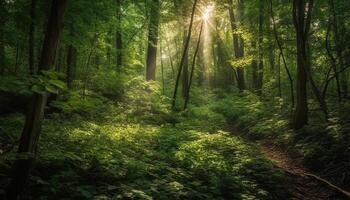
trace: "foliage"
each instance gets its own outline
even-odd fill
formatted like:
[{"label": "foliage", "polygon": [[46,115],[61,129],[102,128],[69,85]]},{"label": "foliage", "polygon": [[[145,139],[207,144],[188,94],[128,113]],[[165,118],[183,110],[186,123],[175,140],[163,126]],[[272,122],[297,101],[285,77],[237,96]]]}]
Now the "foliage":
[{"label": "foliage", "polygon": [[[31,190],[26,193],[28,198],[40,195],[42,199],[50,198],[54,195],[57,199],[67,198],[84,199],[127,199],[224,199],[230,198],[241,199],[269,199],[279,191],[280,187],[272,187],[283,180],[280,172],[276,171],[261,155],[238,138],[220,130],[225,123],[224,117],[220,114],[213,111],[207,106],[195,107],[178,117],[176,127],[170,122],[163,122],[161,126],[155,125],[148,116],[146,120],[143,114],[136,115],[129,112],[154,112],[153,119],[157,121],[162,118],[162,114],[156,113],[154,109],[162,109],[167,112],[163,103],[159,102],[162,107],[154,108],[149,107],[157,96],[158,86],[135,79],[131,81],[133,89],[126,97],[128,110],[123,103],[105,108],[97,102],[97,98],[88,97],[82,98],[74,92],[64,103],[55,102],[63,111],[77,114],[64,117],[57,114],[46,120],[43,129],[44,135],[40,142],[38,163],[30,182]],[[18,123],[5,123],[12,120],[19,122],[18,116],[13,116],[1,121],[1,126],[5,126],[7,130],[13,129],[13,138],[21,131]],[[11,155],[7,154],[0,163],[8,163]],[[102,114],[98,115],[93,107],[97,107]],[[130,120],[130,116],[134,116],[134,120]]]}]

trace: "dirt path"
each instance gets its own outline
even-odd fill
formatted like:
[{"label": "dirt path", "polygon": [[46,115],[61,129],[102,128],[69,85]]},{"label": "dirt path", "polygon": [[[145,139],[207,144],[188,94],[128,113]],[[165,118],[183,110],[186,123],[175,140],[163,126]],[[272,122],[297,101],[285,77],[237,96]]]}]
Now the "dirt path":
[{"label": "dirt path", "polygon": [[325,180],[311,173],[305,168],[300,164],[293,159],[285,152],[281,149],[272,145],[264,144],[260,146],[261,152],[279,168],[287,174],[288,182],[288,186],[287,191],[292,195],[292,199],[301,200],[341,200],[350,199],[350,193],[341,189]]}]

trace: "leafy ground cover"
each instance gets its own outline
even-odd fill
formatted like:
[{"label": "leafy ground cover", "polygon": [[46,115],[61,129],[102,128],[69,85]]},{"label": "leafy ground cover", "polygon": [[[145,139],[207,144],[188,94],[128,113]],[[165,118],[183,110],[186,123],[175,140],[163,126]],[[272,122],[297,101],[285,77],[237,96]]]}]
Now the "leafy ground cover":
[{"label": "leafy ground cover", "polygon": [[[168,99],[160,94],[159,86],[136,80],[125,96],[123,101],[115,102],[97,95],[90,95],[83,98],[78,98],[76,93],[68,94],[62,99],[54,103],[53,107],[61,112],[49,114],[44,122],[43,133],[38,150],[39,154],[28,188],[24,196],[28,199],[280,199],[284,195],[283,188],[284,178],[281,172],[273,168],[272,163],[268,161],[253,147],[246,144],[240,139],[225,131],[227,125],[225,115],[215,111],[216,106],[211,106],[215,99],[215,95],[209,93],[195,99],[200,106],[193,107],[187,111],[176,114],[170,112],[167,108]],[[6,145],[16,141],[21,130],[23,118],[19,113],[0,118],[1,136],[1,144]],[[11,162],[15,157],[14,152],[1,154],[1,188],[5,188],[8,181]]]}]

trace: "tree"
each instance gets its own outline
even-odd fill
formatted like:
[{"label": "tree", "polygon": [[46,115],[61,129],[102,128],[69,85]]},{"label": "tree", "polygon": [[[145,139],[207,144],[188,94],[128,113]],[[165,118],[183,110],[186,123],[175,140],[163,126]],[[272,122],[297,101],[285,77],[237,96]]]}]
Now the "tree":
[{"label": "tree", "polygon": [[123,49],[122,30],[122,0],[116,0],[116,16],[117,20],[116,33],[116,67],[118,71],[121,70],[123,63]]},{"label": "tree", "polygon": [[309,55],[307,54],[308,36],[310,28],[312,8],[313,6],[313,0],[309,0],[309,3],[304,0],[293,0],[293,20],[296,33],[297,59],[297,67],[296,102],[296,107],[294,111],[293,127],[298,130],[308,123],[308,116],[307,93],[307,69],[309,61]]},{"label": "tree", "polygon": [[5,44],[4,35],[5,35],[4,31],[6,20],[6,15],[7,11],[5,5],[5,1],[1,1],[0,4],[0,75],[2,75],[5,73],[6,61],[5,48]]},{"label": "tree", "polygon": [[[35,93],[32,97],[26,117],[24,128],[22,132],[18,149],[18,153],[25,156],[16,160],[13,165],[12,180],[8,188],[7,195],[9,200],[17,199],[22,192],[29,176],[35,157],[39,138],[41,133],[41,126],[47,99],[47,95],[44,91],[43,93]],[[51,11],[48,21],[43,47],[39,64],[39,72],[52,69],[55,59],[56,51],[63,25],[63,21],[67,0],[52,0]]]},{"label": "tree", "polygon": [[[238,32],[238,27],[233,7],[233,0],[229,0],[230,5],[229,8],[229,13],[231,25],[231,28],[233,33],[234,53],[236,59],[242,59],[244,56],[244,40],[240,34]],[[245,82],[245,77],[244,73],[245,73],[243,68],[239,67],[236,71],[237,71],[237,80],[238,88],[241,92],[242,91],[246,89]],[[238,3],[238,11],[242,18],[243,12],[243,0],[239,0]]]},{"label": "tree", "polygon": [[190,91],[192,84],[194,72],[195,67],[196,63],[196,59],[198,54],[201,41],[203,29],[203,20],[200,27],[200,32],[198,38],[197,44],[193,58],[191,67],[191,71],[188,86],[187,93],[185,97],[185,100],[184,109],[187,109],[189,100],[190,98]]},{"label": "tree", "polygon": [[192,9],[190,24],[189,25],[187,37],[185,42],[183,51],[181,59],[179,66],[175,84],[175,87],[172,100],[172,109],[175,110],[177,94],[178,88],[182,70],[186,59],[186,56],[188,52],[189,45],[192,32],[192,29],[194,18],[195,13],[198,0],[194,0],[193,6]]},{"label": "tree", "polygon": [[147,64],[146,69],[147,67],[146,80],[148,81],[152,80],[155,81],[156,73],[157,50],[158,40],[160,13],[159,8],[160,10],[159,0],[152,0],[150,7],[151,7],[150,10],[149,14],[150,18],[149,26],[148,39],[147,60]]},{"label": "tree", "polygon": [[67,49],[67,64],[66,75],[66,79],[67,87],[70,88],[72,87],[73,77],[73,73],[75,66],[76,68],[77,58],[77,50],[73,45],[69,45]]},{"label": "tree", "polygon": [[31,1],[30,16],[30,20],[29,37],[29,68],[30,74],[34,74],[35,72],[34,60],[35,56],[34,48],[35,38],[34,39],[35,33],[35,28],[36,12],[36,8],[37,0],[33,0]]}]

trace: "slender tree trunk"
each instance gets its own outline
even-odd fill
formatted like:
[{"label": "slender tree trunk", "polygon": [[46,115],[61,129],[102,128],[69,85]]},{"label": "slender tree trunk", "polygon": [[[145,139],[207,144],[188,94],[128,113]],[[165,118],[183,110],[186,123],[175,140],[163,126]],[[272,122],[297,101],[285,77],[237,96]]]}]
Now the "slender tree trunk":
[{"label": "slender tree trunk", "polygon": [[197,56],[199,49],[202,35],[203,27],[203,21],[202,21],[200,29],[200,31],[196,48],[195,52],[193,56],[193,59],[191,68],[190,79],[189,81],[187,94],[186,96],[184,105],[184,109],[187,109],[188,104],[190,97],[190,89],[192,84],[194,72],[196,61]]},{"label": "slender tree trunk", "polygon": [[148,36],[148,40],[147,61],[147,66],[146,80],[149,81],[155,81],[156,73],[157,50],[158,41],[159,23],[160,12],[159,9],[159,0],[152,0],[151,8],[149,13],[150,17],[149,29]]},{"label": "slender tree trunk", "polygon": [[176,79],[175,87],[172,100],[172,109],[175,110],[176,102],[178,87],[180,79],[183,66],[185,62],[186,57],[185,59],[187,52],[188,54],[188,49],[192,32],[192,28],[194,19],[194,16],[198,0],[194,0],[192,11],[191,18],[189,26],[188,33],[184,47],[179,67],[178,72]]},{"label": "slender tree trunk", "polygon": [[169,60],[172,72],[172,78],[175,78],[175,73],[173,60],[172,53],[170,49],[170,47],[169,42],[167,37],[165,37],[166,47],[167,45],[167,50],[169,58]]},{"label": "slender tree trunk", "polygon": [[[340,27],[341,23],[338,22],[342,20],[338,20],[337,12],[335,8],[334,1],[335,0],[329,0],[330,9],[332,14],[333,23],[333,27],[335,44],[335,48],[338,60],[338,63],[340,67],[340,70],[344,69],[344,55],[343,57],[344,51],[344,47],[343,49],[344,42],[341,38],[341,34],[339,32]],[[345,72],[341,74],[340,75],[340,85],[343,92],[344,98],[348,97],[347,96],[348,90],[348,80],[346,74],[346,72]],[[343,31],[344,33],[346,32],[344,31]]]},{"label": "slender tree trunk", "polygon": [[[252,87],[254,91],[255,92],[259,90],[258,79],[259,79],[258,76],[258,63],[255,57],[256,57],[254,54],[251,66],[252,70]],[[253,50],[256,52],[257,48],[256,41],[253,41],[251,45]]]},{"label": "slender tree trunk", "polygon": [[[188,72],[189,64],[188,60],[189,52],[187,51],[185,55],[183,66],[182,79],[182,95],[186,100],[187,96],[186,98],[188,91],[189,74]],[[185,25],[184,27],[183,42],[183,46],[185,47],[187,36],[187,31]]]},{"label": "slender tree trunk", "polygon": [[294,24],[296,32],[297,42],[297,78],[296,95],[297,93],[296,100],[296,107],[294,111],[293,127],[298,130],[308,123],[308,116],[307,93],[307,66],[309,62],[308,60],[309,58],[307,52],[307,47],[308,37],[311,20],[311,15],[313,3],[313,0],[310,0],[307,12],[306,9],[306,0],[293,0],[293,14]]},{"label": "slender tree trunk", "polygon": [[68,88],[72,88],[72,84],[74,79],[73,74],[74,68],[76,67],[77,57],[77,51],[75,47],[71,45],[68,46],[67,61],[66,78],[67,86]]},{"label": "slender tree trunk", "polygon": [[[20,140],[18,151],[23,157],[19,158],[13,163],[12,180],[8,188],[7,194],[7,198],[11,200],[15,200],[19,198],[24,189],[26,183],[28,179],[35,157],[38,142],[41,131],[41,125],[44,113],[44,109],[47,101],[47,93],[37,93],[33,95],[26,118],[24,128]],[[48,70],[52,68],[54,64],[57,46],[63,25],[63,19],[67,0],[52,0],[51,13],[49,17],[47,29],[45,36],[41,57],[39,64],[39,71],[44,70]]]},{"label": "slender tree trunk", "polygon": [[340,85],[339,76],[337,67],[337,63],[336,59],[331,51],[330,42],[331,21],[331,17],[329,17],[328,26],[327,30],[326,37],[325,41],[327,54],[330,60],[330,63],[331,67],[328,73],[327,72],[326,80],[322,95],[325,100],[326,96],[326,95],[328,87],[330,82],[329,79],[328,80],[331,70],[333,70],[336,82],[338,97],[339,103],[342,99],[341,87]]},{"label": "slender tree trunk", "polygon": [[36,11],[36,6],[37,0],[33,0],[31,1],[30,18],[29,36],[29,71],[31,75],[35,74],[35,69],[34,62],[35,54],[34,50],[35,38],[34,39],[35,33],[35,29]]},{"label": "slender tree trunk", "polygon": [[[236,19],[233,8],[233,2],[234,1],[230,0],[229,17],[230,15],[231,26],[233,34],[233,38],[235,57],[236,59],[240,59],[244,57],[244,41],[241,35],[240,35],[236,32],[238,31]],[[241,92],[246,89],[245,82],[244,68],[237,68],[237,82],[238,88]],[[242,6],[243,0],[239,1],[238,9],[241,14],[243,13],[243,4]]]},{"label": "slender tree trunk", "polygon": [[279,97],[282,98],[282,94],[281,81],[281,54],[279,54],[278,61],[278,85]]},{"label": "slender tree trunk", "polygon": [[122,31],[122,0],[116,0],[116,16],[117,20],[116,35],[116,67],[117,71],[120,71],[122,67],[123,63],[123,50]]},{"label": "slender tree trunk", "polygon": [[16,51],[15,62],[14,71],[14,75],[17,75],[18,70],[19,66],[19,60],[20,54],[19,56],[20,52],[20,45],[18,42],[16,45]]},{"label": "slender tree trunk", "polygon": [[159,43],[161,44],[159,44],[160,52],[160,58],[161,68],[162,84],[162,93],[165,94],[165,84],[164,73],[164,69],[163,54],[163,48],[161,40]]},{"label": "slender tree trunk", "polygon": [[264,2],[265,1],[261,0],[259,2],[259,40],[258,38],[259,44],[259,54],[258,75],[257,91],[258,95],[261,95],[262,93],[263,79],[264,65],[263,42],[263,33],[264,17],[263,13],[264,9]]},{"label": "slender tree trunk", "polygon": [[275,19],[273,9],[273,4],[272,0],[270,0],[270,12],[273,25],[273,31],[276,42],[280,52],[280,54],[282,58],[284,66],[285,69],[289,80],[290,86],[290,91],[292,107],[293,109],[295,105],[294,90],[294,84],[292,76],[290,71],[287,65],[286,59],[284,53],[282,45],[278,35]]},{"label": "slender tree trunk", "polygon": [[6,22],[7,12],[5,5],[7,3],[4,1],[0,1],[0,75],[4,75],[5,74],[6,62],[5,45],[4,31]]}]

